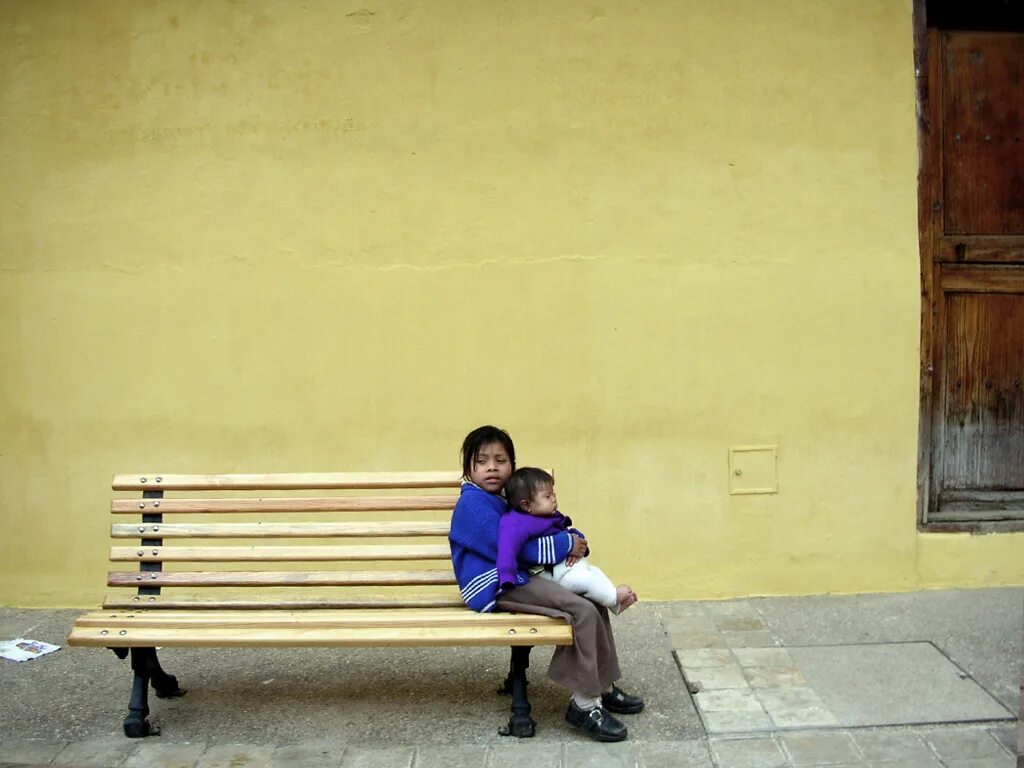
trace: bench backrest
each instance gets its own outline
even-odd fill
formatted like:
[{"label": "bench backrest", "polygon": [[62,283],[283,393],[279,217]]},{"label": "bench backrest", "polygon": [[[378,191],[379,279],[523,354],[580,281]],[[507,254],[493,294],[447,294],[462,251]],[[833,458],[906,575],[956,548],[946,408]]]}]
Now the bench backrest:
[{"label": "bench backrest", "polygon": [[118,569],[109,572],[108,585],[132,590],[105,600],[104,608],[293,608],[437,607],[462,605],[452,571],[447,533],[461,481],[458,471],[410,472],[188,475],[172,474],[130,474],[114,476],[113,490],[141,492],[143,498],[115,498],[110,506],[114,517],[110,558]]}]

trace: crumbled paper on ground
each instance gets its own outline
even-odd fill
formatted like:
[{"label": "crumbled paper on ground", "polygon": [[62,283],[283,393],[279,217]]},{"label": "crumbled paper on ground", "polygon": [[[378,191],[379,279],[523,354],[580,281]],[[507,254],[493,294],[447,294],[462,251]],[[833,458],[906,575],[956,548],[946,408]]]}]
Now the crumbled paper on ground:
[{"label": "crumbled paper on ground", "polygon": [[0,641],[0,657],[19,662],[23,662],[59,650],[61,646],[51,644],[39,641],[22,638],[17,638],[12,640]]}]

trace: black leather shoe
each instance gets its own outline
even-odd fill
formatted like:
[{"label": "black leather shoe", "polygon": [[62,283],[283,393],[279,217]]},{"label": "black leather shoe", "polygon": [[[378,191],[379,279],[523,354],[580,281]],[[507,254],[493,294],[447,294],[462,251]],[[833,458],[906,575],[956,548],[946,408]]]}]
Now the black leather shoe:
[{"label": "black leather shoe", "polygon": [[601,699],[603,707],[608,711],[619,714],[635,714],[641,712],[644,708],[644,702],[641,698],[629,695],[624,692],[616,686],[613,686],[611,692],[602,694]]},{"label": "black leather shoe", "polygon": [[626,739],[628,732],[626,726],[601,707],[596,707],[589,710],[583,710],[576,705],[575,701],[571,701],[565,717],[566,721],[579,728],[590,737],[598,741],[607,742],[618,742]]}]

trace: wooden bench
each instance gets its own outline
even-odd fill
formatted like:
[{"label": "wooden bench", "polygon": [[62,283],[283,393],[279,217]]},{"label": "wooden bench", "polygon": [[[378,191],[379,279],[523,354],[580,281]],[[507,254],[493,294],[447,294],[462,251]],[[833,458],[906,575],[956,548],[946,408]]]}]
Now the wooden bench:
[{"label": "wooden bench", "polygon": [[[112,515],[110,559],[118,569],[108,574],[108,585],[130,591],[107,597],[101,610],[78,617],[69,636],[69,645],[111,648],[121,659],[130,655],[134,679],[124,731],[131,738],[158,732],[149,724],[148,686],[161,698],[183,695],[176,677],[160,668],[157,647],[361,647],[512,646],[512,660],[503,691],[512,694],[512,714],[506,732],[520,737],[533,736],[534,726],[526,693],[526,671],[531,646],[572,644],[572,628],[564,621],[536,615],[472,612],[463,605],[454,579],[447,536],[461,478],[454,472],[406,472],[231,475],[117,475],[112,482],[115,491],[142,491],[142,498],[115,498],[111,504]],[[166,497],[167,492],[201,492],[202,497]]]}]

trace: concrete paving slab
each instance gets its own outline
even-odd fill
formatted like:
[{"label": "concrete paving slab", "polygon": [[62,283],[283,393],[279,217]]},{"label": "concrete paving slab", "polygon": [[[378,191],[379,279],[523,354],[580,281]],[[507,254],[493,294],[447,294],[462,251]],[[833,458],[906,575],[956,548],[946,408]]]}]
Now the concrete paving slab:
[{"label": "concrete paving slab", "polygon": [[815,690],[807,686],[788,686],[784,687],[754,689],[752,693],[768,712],[787,709],[806,708],[824,708],[824,703]]},{"label": "concrete paving slab", "polygon": [[749,689],[750,685],[738,664],[727,667],[716,667],[683,669],[686,679],[692,683],[697,683],[706,691],[711,691],[717,689]]},{"label": "concrete paving slab", "polygon": [[24,739],[12,737],[0,741],[0,762],[15,763],[48,763],[67,746],[67,742],[55,743],[37,739]]},{"label": "concrete paving slab", "polygon": [[779,739],[784,749],[788,754],[793,766],[820,766],[859,762],[861,757],[850,735],[845,732],[811,732],[807,733],[788,733],[780,735]]},{"label": "concrete paving slab", "polygon": [[767,711],[772,723],[779,729],[800,729],[819,728],[836,726],[838,722],[834,715],[826,709],[820,706],[795,706]]},{"label": "concrete paving slab", "polygon": [[1015,760],[1013,757],[1005,756],[1000,758],[977,758],[959,759],[944,761],[945,768],[1014,768]]},{"label": "concrete paving slab", "polygon": [[487,756],[487,747],[475,745],[450,745],[445,747],[435,746],[427,746],[418,748],[413,761],[413,768],[481,768],[486,764]]},{"label": "concrete paving slab", "polygon": [[780,643],[770,632],[766,631],[733,632],[723,631],[721,634],[728,648],[766,648],[780,645]]},{"label": "concrete paving slab", "polygon": [[942,729],[926,734],[925,738],[940,759],[946,762],[953,759],[984,758],[1006,756],[1007,753],[995,738],[985,729]]},{"label": "concrete paving slab", "polygon": [[776,741],[770,737],[736,739],[726,740],[711,740],[711,746],[720,768],[783,768],[789,764],[786,756]]},{"label": "concrete paving slab", "polygon": [[272,753],[270,763],[273,768],[336,768],[340,765],[344,755],[345,747],[344,743],[333,741],[319,741],[315,742],[294,743],[278,745]]},{"label": "concrete paving slab", "polygon": [[261,744],[220,744],[209,746],[196,763],[196,768],[271,768],[272,755],[274,750],[273,746]]},{"label": "concrete paving slab", "polygon": [[575,768],[636,768],[637,762],[634,746],[628,742],[612,743],[605,744],[589,741],[585,743],[569,744],[565,745],[563,756],[563,764],[568,767]]},{"label": "concrete paving slab", "polygon": [[772,731],[773,723],[767,714],[762,710],[755,711],[737,711],[703,712],[702,716],[708,735],[754,733]]},{"label": "concrete paving slab", "polygon": [[837,719],[825,706],[814,690],[805,686],[783,687],[754,689],[754,695],[761,703],[776,729],[802,729],[827,727],[837,725]]},{"label": "concrete paving slab", "polygon": [[750,690],[723,689],[718,690],[698,692],[694,697],[702,713],[713,712],[727,712],[736,711],[757,712],[762,711],[762,706]]},{"label": "concrete paving slab", "polygon": [[85,740],[71,742],[53,758],[53,763],[63,765],[98,766],[105,768],[119,765],[128,758],[131,753],[135,751],[138,743],[127,739],[93,738]]},{"label": "concrete paving slab", "polygon": [[841,726],[858,726],[983,721],[1014,718],[1010,712],[951,662],[929,642],[908,643],[787,648],[795,664]]},{"label": "concrete paving slab", "polygon": [[896,763],[918,761],[928,761],[934,759],[934,753],[919,735],[909,730],[902,729],[870,730],[852,730],[850,734],[863,757],[870,762],[885,762]]},{"label": "concrete paving slab", "polygon": [[680,664],[685,668],[729,667],[736,664],[736,658],[730,650],[723,648],[704,648],[691,650],[680,650],[676,652]]},{"label": "concrete paving slab", "polygon": [[726,616],[717,618],[713,622],[717,629],[723,632],[767,631],[767,628],[763,620],[759,617],[740,617]]},{"label": "concrete paving slab", "polygon": [[772,688],[805,686],[808,682],[799,669],[793,666],[782,666],[778,667],[748,667],[743,670],[745,677],[752,688]]},{"label": "concrete paving slab", "polygon": [[[687,768],[713,768],[713,761],[705,741],[696,741],[661,743],[642,743],[637,745],[638,768],[679,768],[683,766]],[[515,768],[522,768],[521,764]]]},{"label": "concrete paving slab", "polygon": [[199,760],[206,749],[206,743],[166,742],[159,739],[143,739],[137,745],[135,749],[119,768],[192,768]]},{"label": "concrete paving slab", "polygon": [[1014,755],[1018,754],[1018,735],[1020,728],[1016,724],[992,728],[988,730],[1000,745],[1001,744],[1007,753]]},{"label": "concrete paving slab", "polygon": [[530,740],[508,738],[503,741],[491,746],[488,758],[487,768],[523,768],[527,766],[531,768],[560,768],[562,747],[557,745],[535,743]]},{"label": "concrete paving slab", "polygon": [[736,648],[732,652],[742,667],[785,667],[793,665],[793,660],[786,648]]}]

